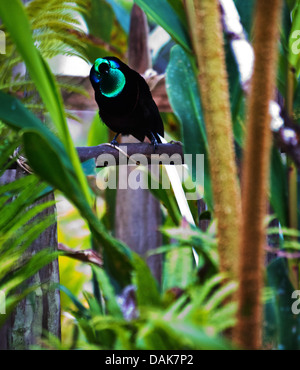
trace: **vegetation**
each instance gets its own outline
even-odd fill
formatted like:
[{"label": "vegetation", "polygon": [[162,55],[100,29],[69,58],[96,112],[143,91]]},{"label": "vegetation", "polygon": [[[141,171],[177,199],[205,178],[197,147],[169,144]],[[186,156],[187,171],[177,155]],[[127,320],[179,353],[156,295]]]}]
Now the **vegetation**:
[{"label": "vegetation", "polygon": [[[257,9],[254,1],[234,0],[245,34],[254,47],[257,58],[253,75],[253,87],[248,96],[241,80],[241,74],[228,33],[222,33],[222,22],[217,0],[172,0],[134,1],[147,15],[151,29],[160,26],[171,36],[152,57],[153,67],[165,73],[165,83],[172,113],[163,113],[167,140],[181,140],[185,154],[204,154],[204,200],[208,209],[198,213],[199,201],[180,199],[175,189],[164,189],[161,183],[152,193],[160,203],[162,218],[162,244],[141,257],[115,236],[116,191],[112,190],[103,191],[96,188],[93,179],[98,175],[92,162],[81,164],[67,119],[75,115],[66,108],[62,95],[65,90],[89,96],[83,87],[64,82],[50,70],[48,61],[56,55],[77,56],[90,65],[99,57],[114,55],[126,61],[132,0],[22,1],[0,2],[1,29],[6,34],[6,54],[0,56],[0,176],[19,166],[15,148],[20,147],[34,174],[23,175],[13,181],[0,181],[0,290],[6,296],[6,314],[0,314],[0,328],[8,324],[9,316],[24,297],[41,288],[40,281],[27,282],[41,269],[59,257],[60,285],[54,280],[41,285],[44,290],[60,290],[62,334],[61,338],[50,331],[38,336],[30,348],[71,349],[221,349],[248,348],[300,349],[300,317],[291,308],[296,299],[291,294],[299,288],[299,227],[297,163],[283,149],[270,128],[269,103],[274,98],[276,88],[286,125],[297,132],[300,99],[299,54],[295,53],[295,32],[300,26],[300,4],[298,0],[279,2],[260,1]],[[91,249],[103,259],[103,265],[74,261],[66,251],[59,251],[52,245],[35,253],[29,247],[54,222],[58,222],[58,241],[75,250]],[[108,141],[109,134],[96,113],[90,126],[85,145],[94,145]],[[159,277],[153,275],[145,260],[151,255],[162,255],[162,271]],[[41,213],[55,204],[58,208],[58,215]],[[181,200],[188,204],[189,221],[179,205]],[[54,191],[55,201],[37,202]],[[241,291],[250,281],[255,283],[255,290]],[[191,180],[195,180],[195,161],[188,172]],[[87,31],[81,29],[79,19],[84,19]],[[208,228],[202,228],[203,219],[211,221]],[[201,193],[201,185],[196,179],[194,186]],[[105,177],[107,168],[98,172]]]}]

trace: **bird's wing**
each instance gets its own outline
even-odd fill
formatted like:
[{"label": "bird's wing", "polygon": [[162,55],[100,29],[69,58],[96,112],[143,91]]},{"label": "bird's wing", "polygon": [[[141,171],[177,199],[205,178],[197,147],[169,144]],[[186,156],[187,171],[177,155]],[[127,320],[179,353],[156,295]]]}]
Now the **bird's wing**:
[{"label": "bird's wing", "polygon": [[149,87],[143,77],[139,75],[138,83],[139,85],[139,99],[138,101],[139,107],[142,111],[144,116],[146,128],[154,134],[158,134],[157,133],[163,137],[164,135],[164,130],[163,123],[156,104],[152,97]]}]

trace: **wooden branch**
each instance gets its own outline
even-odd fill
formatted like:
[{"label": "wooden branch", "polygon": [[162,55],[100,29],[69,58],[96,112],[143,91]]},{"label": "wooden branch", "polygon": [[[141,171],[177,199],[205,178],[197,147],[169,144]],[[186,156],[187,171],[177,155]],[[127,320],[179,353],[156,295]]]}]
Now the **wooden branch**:
[{"label": "wooden branch", "polygon": [[103,266],[103,260],[101,255],[97,252],[91,249],[81,250],[75,250],[67,246],[62,243],[58,243],[58,250],[63,251],[65,256],[75,259],[80,260],[78,261],[89,263],[101,267]]},{"label": "wooden branch", "polygon": [[[83,147],[76,147],[81,163],[91,159],[95,159],[95,165],[97,168],[106,167],[112,165],[117,165],[134,164],[139,165],[137,156],[135,159],[130,157],[139,155],[140,154],[145,156],[148,164],[180,165],[184,164],[184,156],[181,142],[171,142],[167,144],[160,144],[159,143],[155,151],[153,144],[143,143],[122,143],[117,147],[115,147],[109,143],[101,144],[97,146]],[[26,164],[26,158],[22,156],[15,162],[13,162],[7,169],[15,169],[19,167],[28,173],[32,173],[27,163],[27,170],[20,160],[21,157]],[[104,163],[102,166],[99,160],[97,160],[100,155],[111,155],[115,159],[115,163]]]},{"label": "wooden branch", "polygon": [[[153,144],[143,143],[131,143],[133,144],[122,143],[117,147],[107,143],[96,146],[88,147],[77,147],[78,153],[81,163],[94,158],[96,161],[96,167],[104,167],[111,164],[109,163],[101,165],[97,159],[100,155],[112,155],[115,160],[114,165],[119,165],[121,159],[121,164],[130,164],[135,162],[129,157],[141,154],[146,157],[148,164],[183,164],[184,163],[182,145],[179,141],[174,143],[160,144],[159,143],[155,151]],[[170,162],[170,156],[172,161],[171,163]]]}]

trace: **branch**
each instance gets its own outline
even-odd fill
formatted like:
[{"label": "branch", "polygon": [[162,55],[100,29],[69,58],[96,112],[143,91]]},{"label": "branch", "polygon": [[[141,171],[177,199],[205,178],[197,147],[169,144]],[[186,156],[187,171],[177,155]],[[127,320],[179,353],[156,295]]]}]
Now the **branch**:
[{"label": "branch", "polygon": [[68,247],[62,243],[58,243],[58,250],[63,251],[65,256],[67,256],[71,258],[76,259],[82,262],[85,262],[93,264],[98,266],[101,267],[103,266],[103,260],[100,254],[95,251],[91,249],[83,250],[75,250],[71,248]]},{"label": "branch", "polygon": [[[85,147],[77,147],[78,154],[81,162],[84,162],[90,159],[96,159],[96,167],[104,167],[113,165],[134,164],[141,164],[136,162],[142,162],[138,156],[143,155],[147,161],[148,164],[162,164],[166,165],[171,164],[184,164],[182,145],[179,141],[174,143],[160,144],[159,143],[155,151],[153,144],[143,143],[130,143],[132,144],[122,143],[115,147],[108,143],[102,144],[97,146]],[[110,159],[107,155],[111,156]],[[98,156],[104,156],[101,158]]]},{"label": "branch", "polygon": [[[155,151],[153,144],[143,143],[122,143],[117,146],[116,147],[109,143],[101,144],[97,146],[83,147],[76,147],[81,163],[91,159],[95,159],[95,166],[98,168],[112,166],[135,164],[136,165],[147,163],[149,165],[161,164],[162,165],[180,165],[184,164],[184,156],[181,142],[172,142],[165,144],[158,144]],[[27,159],[19,153],[19,148],[14,153],[14,157],[16,158],[16,162],[11,163],[8,167],[8,169],[14,169],[21,167],[26,172],[30,174],[33,172],[27,162]]]}]

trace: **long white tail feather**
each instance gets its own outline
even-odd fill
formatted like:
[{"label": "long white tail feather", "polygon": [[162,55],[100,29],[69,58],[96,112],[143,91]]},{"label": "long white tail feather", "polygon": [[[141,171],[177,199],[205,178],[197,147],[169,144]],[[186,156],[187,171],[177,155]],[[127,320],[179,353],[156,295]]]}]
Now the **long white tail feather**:
[{"label": "long white tail feather", "polygon": [[[177,170],[176,165],[164,165],[171,184],[172,186],[177,203],[182,216],[188,221],[191,225],[196,226],[191,212],[185,195],[179,175]],[[197,253],[193,247],[193,252],[196,264],[198,267],[199,257]],[[164,138],[159,135],[160,138],[162,143],[167,143],[167,142]]]}]

